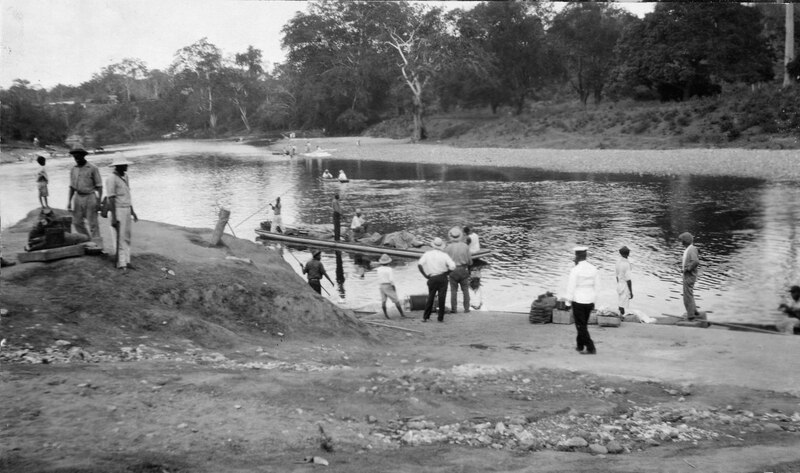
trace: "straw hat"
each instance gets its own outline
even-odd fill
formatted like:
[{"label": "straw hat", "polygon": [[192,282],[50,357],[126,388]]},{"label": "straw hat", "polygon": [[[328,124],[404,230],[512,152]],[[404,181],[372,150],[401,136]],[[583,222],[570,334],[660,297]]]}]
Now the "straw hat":
[{"label": "straw hat", "polygon": [[75,157],[83,157],[89,154],[89,152],[82,148],[76,148],[74,149],[69,151],[69,155],[70,154]]},{"label": "straw hat", "polygon": [[452,227],[449,231],[448,235],[451,239],[456,240],[460,238],[461,238],[462,232],[460,228],[458,227]]},{"label": "straw hat", "polygon": [[442,240],[441,238],[437,237],[432,240],[431,246],[436,249],[442,250],[445,248],[445,244]]},{"label": "straw hat", "polygon": [[392,261],[391,257],[387,254],[382,254],[378,261],[380,264],[384,264],[384,265],[389,263]]},{"label": "straw hat", "polygon": [[109,167],[112,167],[126,165],[131,165],[132,163],[128,161],[128,160],[121,156],[120,157],[116,157],[109,165]]}]

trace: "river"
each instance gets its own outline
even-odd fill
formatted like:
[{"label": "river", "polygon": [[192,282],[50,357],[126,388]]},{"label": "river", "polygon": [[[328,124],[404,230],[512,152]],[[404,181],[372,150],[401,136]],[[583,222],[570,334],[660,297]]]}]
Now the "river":
[{"label": "river", "polygon": [[[680,276],[681,246],[676,236],[687,229],[695,235],[703,266],[695,290],[699,307],[710,312],[709,319],[725,322],[773,323],[777,306],[789,285],[798,283],[798,210],[800,187],[795,183],[743,178],[564,173],[533,169],[392,163],[324,158],[291,158],[271,154],[268,149],[224,142],[176,142],[136,146],[125,151],[126,158],[136,163],[129,169],[135,206],[140,218],[191,227],[214,227],[220,206],[232,210],[231,225],[237,237],[254,240],[259,221],[270,218],[268,203],[281,195],[284,224],[330,224],[330,203],[333,192],[340,192],[347,223],[356,208],[361,208],[375,229],[383,233],[404,229],[428,240],[435,236],[444,237],[451,226],[470,226],[479,234],[483,247],[495,251],[482,275],[484,299],[490,310],[527,312],[536,296],[547,291],[563,294],[575,244],[589,245],[589,260],[602,269],[598,306],[616,308],[614,265],[620,246],[630,247],[635,296],[630,308],[652,316],[683,313]],[[38,205],[34,177],[39,167],[35,162],[0,165],[0,215],[3,227],[13,224]],[[338,289],[324,283],[332,302],[352,308],[373,307],[378,299],[375,271],[364,271],[363,262],[345,252],[341,263],[346,282]],[[49,159],[51,206],[65,209],[71,157]],[[394,260],[393,266],[400,296],[426,293],[426,286],[413,261]],[[318,178],[324,168],[345,171],[352,181],[346,184],[320,182]],[[304,262],[310,253],[297,249],[283,252],[284,259],[300,273],[295,257]],[[112,154],[87,157],[100,167],[105,179]],[[334,280],[336,261],[334,252],[324,251],[322,260]],[[136,254],[134,225],[133,259]]]}]

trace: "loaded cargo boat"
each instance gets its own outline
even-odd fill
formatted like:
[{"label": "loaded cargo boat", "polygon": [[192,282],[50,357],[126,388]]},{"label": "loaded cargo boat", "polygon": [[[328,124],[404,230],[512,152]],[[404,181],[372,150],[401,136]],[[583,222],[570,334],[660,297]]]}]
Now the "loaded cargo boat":
[{"label": "loaded cargo boat", "polygon": [[[358,253],[380,255],[385,253],[390,256],[418,259],[431,247],[425,246],[417,247],[399,248],[356,241],[336,241],[329,238],[322,237],[314,232],[294,229],[290,232],[278,233],[262,229],[256,229],[255,231],[260,239],[313,247],[347,251]],[[481,259],[492,255],[492,250],[482,249],[472,255],[473,259]]]}]

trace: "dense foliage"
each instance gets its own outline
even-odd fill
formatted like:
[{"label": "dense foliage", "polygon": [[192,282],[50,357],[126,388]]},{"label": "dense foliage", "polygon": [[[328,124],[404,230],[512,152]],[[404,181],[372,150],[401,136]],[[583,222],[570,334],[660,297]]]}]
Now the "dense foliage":
[{"label": "dense foliage", "polygon": [[795,79],[800,73],[797,59],[784,68],[782,6],[710,2],[658,3],[653,12],[640,19],[611,4],[575,2],[560,9],[546,2],[483,2],[466,10],[433,8],[423,2],[315,1],[284,25],[282,41],[288,60],[267,70],[261,51],[252,47],[229,55],[204,38],[177,51],[168,70],[150,70],[140,59],[128,58],[106,67],[80,86],[59,85],[45,91],[21,79],[0,92],[2,118],[0,132],[4,140],[32,140],[35,135],[43,143],[62,143],[71,135],[79,135],[88,143],[99,144],[178,136],[209,137],[239,133],[302,130],[308,133],[355,134],[379,122],[396,117],[409,119],[409,136],[416,140],[426,138],[424,117],[432,112],[487,107],[495,114],[503,107],[518,116],[528,113],[532,104],[576,101],[585,108],[587,103],[630,98],[657,101],[684,101],[694,96],[715,96],[727,90],[755,91],[740,102],[742,118],[728,126],[732,130],[755,125],[766,132],[792,129],[798,117],[797,91],[779,91],[778,81],[787,69]]}]

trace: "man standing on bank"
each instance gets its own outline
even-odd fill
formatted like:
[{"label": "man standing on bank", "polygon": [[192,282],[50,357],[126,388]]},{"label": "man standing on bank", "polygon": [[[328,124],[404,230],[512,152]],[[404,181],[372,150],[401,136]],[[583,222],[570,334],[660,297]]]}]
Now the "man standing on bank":
[{"label": "man standing on bank", "polygon": [[386,319],[389,319],[386,306],[387,298],[392,300],[399,312],[402,318],[406,317],[403,312],[394,281],[393,270],[388,265],[392,260],[388,254],[382,254],[378,261],[381,265],[376,271],[379,284],[379,289],[381,297],[382,310]]},{"label": "man standing on bank", "polygon": [[117,254],[116,263],[117,268],[125,272],[129,269],[134,269],[130,266],[131,228],[131,222],[138,222],[138,217],[133,209],[127,169],[130,163],[122,158],[116,158],[110,166],[114,168],[113,174],[107,179],[106,186],[107,195],[110,205],[111,225],[116,231]]},{"label": "man standing on bank", "polygon": [[270,231],[275,232],[282,233],[283,227],[281,212],[282,208],[280,197],[277,197],[275,203],[276,204],[269,203],[273,211],[273,218]]},{"label": "man standing on bank", "polygon": [[456,267],[449,275],[449,283],[451,294],[451,313],[457,313],[458,288],[460,286],[463,298],[464,313],[470,313],[470,296],[469,292],[470,268],[472,264],[472,259],[469,247],[466,243],[461,240],[462,234],[460,227],[452,227],[448,234],[449,241],[444,251],[454,260]]},{"label": "man standing on bank", "polygon": [[334,241],[340,241],[341,225],[342,211],[340,201],[340,195],[337,193],[335,193],[332,203],[333,215],[334,237]]},{"label": "man standing on bank", "polygon": [[441,238],[436,237],[432,242],[432,249],[424,253],[418,262],[418,268],[421,274],[427,279],[428,295],[425,309],[423,315],[423,322],[427,322],[429,319],[433,310],[434,301],[438,295],[438,322],[443,322],[444,318],[448,281],[448,274],[456,268],[456,264],[448,254],[444,252],[445,245]]},{"label": "man standing on bank", "polygon": [[697,248],[693,244],[693,237],[689,232],[684,232],[678,237],[685,248],[682,260],[683,288],[683,298],[687,319],[692,320],[699,314],[697,310],[694,298],[694,286],[696,282],[699,263],[699,256]]},{"label": "man standing on bank", "polygon": [[321,294],[321,279],[323,275],[333,286],[333,282],[327,274],[324,267],[321,262],[321,250],[313,250],[312,255],[312,259],[307,262],[305,266],[301,266],[303,273],[308,275],[308,283],[317,293]]},{"label": "man standing on bank", "polygon": [[615,269],[617,285],[618,305],[620,315],[624,316],[629,306],[630,301],[633,297],[631,272],[632,268],[628,258],[630,251],[627,246],[623,246],[619,250],[620,257],[617,262]]},{"label": "man standing on bank", "polygon": [[599,280],[599,272],[597,268],[586,261],[588,248],[584,246],[578,246],[574,248],[575,258],[575,265],[570,272],[567,288],[566,302],[568,306],[572,305],[574,320],[577,331],[577,341],[576,350],[582,354],[596,355],[596,349],[588,331],[588,320],[591,312],[594,308]]},{"label": "man standing on bank", "polygon": [[102,199],[103,189],[102,180],[98,168],[92,164],[87,162],[85,157],[89,153],[81,147],[69,151],[77,164],[71,169],[69,193],[67,210],[72,212],[73,222],[76,232],[89,236],[92,241],[102,247],[102,239],[99,228],[97,213],[99,209],[99,203]]}]

